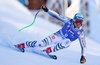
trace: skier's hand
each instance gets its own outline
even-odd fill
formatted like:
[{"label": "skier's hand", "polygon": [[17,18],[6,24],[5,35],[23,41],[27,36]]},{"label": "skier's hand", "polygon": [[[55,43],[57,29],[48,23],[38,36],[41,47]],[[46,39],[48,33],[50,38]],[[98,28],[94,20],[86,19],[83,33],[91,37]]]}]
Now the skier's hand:
[{"label": "skier's hand", "polygon": [[86,62],[86,60],[84,56],[81,56],[80,63],[82,64]]},{"label": "skier's hand", "polygon": [[44,4],[41,8],[45,11],[43,12],[48,12],[48,9]]}]

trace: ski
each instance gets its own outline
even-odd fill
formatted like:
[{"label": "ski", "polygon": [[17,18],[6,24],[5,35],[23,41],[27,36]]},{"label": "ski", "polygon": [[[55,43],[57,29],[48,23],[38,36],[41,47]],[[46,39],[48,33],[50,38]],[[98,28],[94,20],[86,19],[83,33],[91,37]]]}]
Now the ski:
[{"label": "ski", "polygon": [[48,56],[53,59],[56,60],[57,60],[57,56],[55,55],[51,55],[49,54]]},{"label": "ski", "polygon": [[36,49],[32,50],[33,53],[46,57],[50,59],[52,59],[57,60],[57,56],[52,54],[48,54],[42,50],[38,49],[40,48],[34,48]]}]

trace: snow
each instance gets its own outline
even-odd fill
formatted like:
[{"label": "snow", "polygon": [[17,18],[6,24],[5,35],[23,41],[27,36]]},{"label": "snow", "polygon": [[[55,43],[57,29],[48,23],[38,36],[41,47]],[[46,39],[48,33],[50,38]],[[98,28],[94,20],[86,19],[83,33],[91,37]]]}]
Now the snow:
[{"label": "snow", "polygon": [[[27,41],[28,40],[40,40],[53,33],[59,30],[61,27],[56,25],[56,24],[51,23],[47,20],[40,18],[42,17],[37,17],[36,22],[30,27],[21,31],[22,32],[18,32],[18,30],[27,25],[31,24],[34,18],[34,15],[31,14],[30,11],[21,4],[16,0],[0,0],[0,65],[81,65],[80,62],[81,53],[81,49],[79,43],[79,42],[77,39],[76,41],[72,43],[70,47],[59,51],[54,53],[51,53],[57,55],[58,59],[56,60],[54,60],[40,54],[35,53],[32,51],[36,50],[36,48],[32,49],[33,48],[25,49],[28,50],[24,53],[20,52],[9,47],[9,45],[16,44]],[[83,65],[99,65],[100,53],[100,44],[94,41],[87,37],[86,39],[87,47],[87,56],[86,54],[87,62]]]}]

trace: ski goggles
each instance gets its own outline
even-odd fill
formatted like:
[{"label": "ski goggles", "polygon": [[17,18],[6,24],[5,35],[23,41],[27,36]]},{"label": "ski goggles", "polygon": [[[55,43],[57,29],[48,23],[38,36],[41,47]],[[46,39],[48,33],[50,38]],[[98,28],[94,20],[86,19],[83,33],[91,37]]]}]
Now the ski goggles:
[{"label": "ski goggles", "polygon": [[75,19],[74,23],[82,25],[82,21],[76,20]]}]

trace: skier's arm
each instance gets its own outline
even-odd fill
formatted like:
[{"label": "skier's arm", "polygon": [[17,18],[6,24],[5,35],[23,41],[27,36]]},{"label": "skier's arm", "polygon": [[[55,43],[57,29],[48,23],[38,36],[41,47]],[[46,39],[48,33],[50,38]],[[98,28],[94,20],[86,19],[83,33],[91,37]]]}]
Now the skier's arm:
[{"label": "skier's arm", "polygon": [[82,33],[79,37],[80,44],[81,48],[81,57],[80,61],[81,63],[85,63],[86,61],[85,57],[86,55],[86,47],[87,49],[86,44],[84,34]]},{"label": "skier's arm", "polygon": [[70,18],[66,17],[64,17],[60,15],[54,11],[50,10],[48,10],[48,14],[57,19],[63,22],[63,23],[67,23],[65,22],[70,20]]},{"label": "skier's arm", "polygon": [[84,34],[82,33],[79,37],[80,44],[82,52],[82,55],[85,56],[86,56],[86,44]]},{"label": "skier's arm", "polygon": [[63,22],[63,23],[67,23],[65,22],[70,20],[70,18],[66,17],[64,17],[53,11],[48,9],[46,6],[42,6],[42,9],[46,12],[48,12],[48,14],[57,19]]}]

